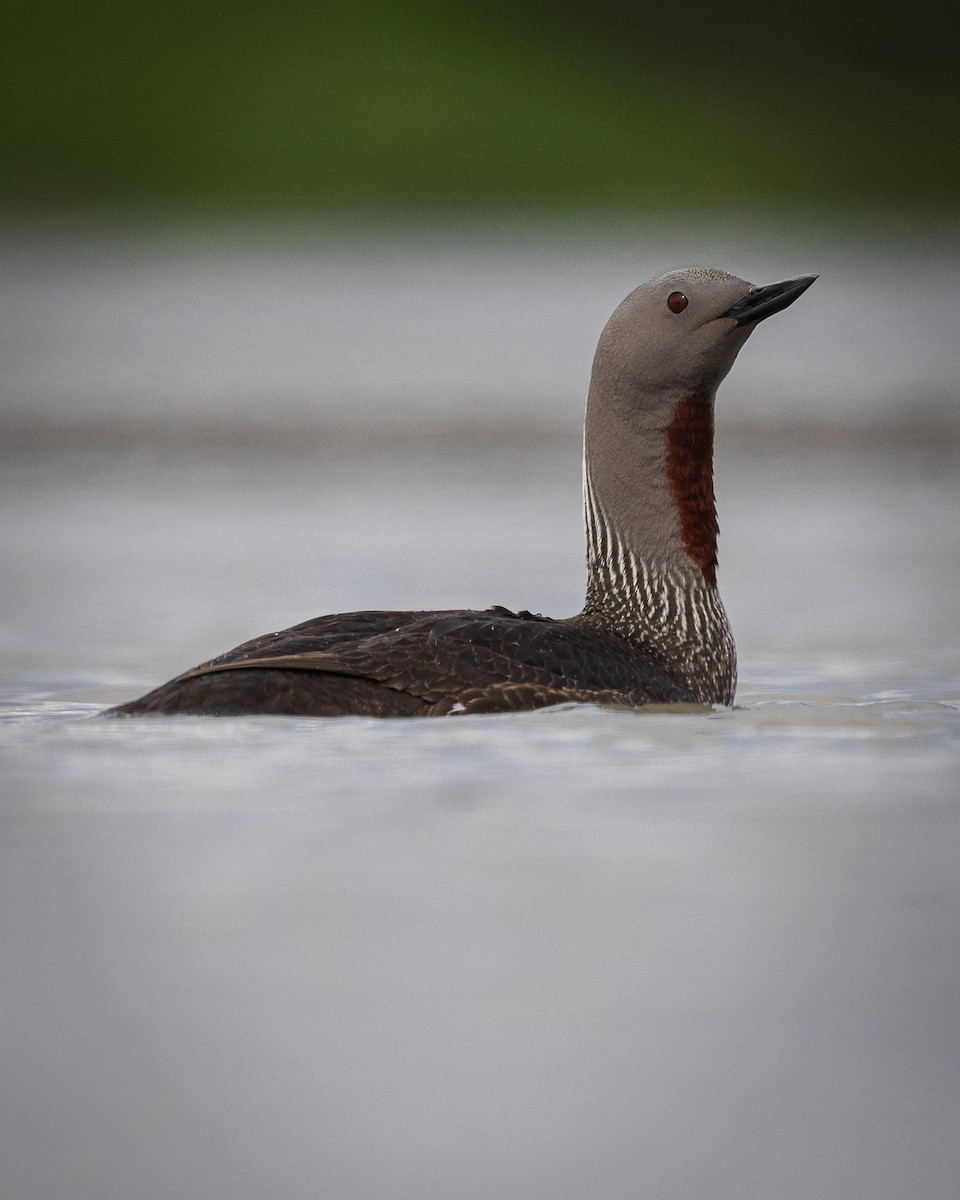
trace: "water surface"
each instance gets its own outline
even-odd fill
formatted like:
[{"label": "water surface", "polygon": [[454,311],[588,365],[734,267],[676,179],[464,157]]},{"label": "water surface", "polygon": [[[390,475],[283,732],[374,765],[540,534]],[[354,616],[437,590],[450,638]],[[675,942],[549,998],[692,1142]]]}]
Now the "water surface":
[{"label": "water surface", "polygon": [[[38,347],[64,336],[61,368],[23,350],[0,478],[0,657],[2,1029],[0,1192],[19,1199],[238,1198],[656,1197],[953,1199],[960,1170],[960,1020],[958,1007],[960,639],[960,546],[954,441],[858,439],[868,386],[838,424],[752,418],[720,444],[721,588],[738,641],[741,683],[733,710],[635,714],[576,707],[522,715],[406,721],[270,719],[103,721],[97,711],[247,637],[331,610],[501,604],[566,615],[580,607],[584,577],[576,416],[545,420],[549,369],[513,395],[522,338],[501,363],[511,425],[465,410],[403,422],[369,417],[402,391],[361,378],[333,421],[279,406],[279,436],[241,403],[231,431],[234,358],[216,388],[191,366],[152,394],[107,312],[150,310],[159,272],[141,260],[138,271],[99,279],[111,302],[87,318],[121,340],[102,356],[82,332],[81,305],[35,330]],[[195,269],[199,294],[230,296],[197,267],[175,258],[177,280]],[[547,297],[557,279],[540,265],[520,290]],[[745,402],[733,376],[722,393],[718,421]],[[889,403],[897,390],[881,357],[870,378]],[[947,387],[952,346],[937,343],[934,374]],[[81,388],[72,393],[66,362],[91,364]],[[478,303],[490,330],[502,329],[499,307]],[[44,293],[35,258],[23,290]],[[185,407],[189,381],[206,433]],[[58,256],[49,270],[61,283],[71,268]],[[762,368],[793,373],[791,357]]]}]

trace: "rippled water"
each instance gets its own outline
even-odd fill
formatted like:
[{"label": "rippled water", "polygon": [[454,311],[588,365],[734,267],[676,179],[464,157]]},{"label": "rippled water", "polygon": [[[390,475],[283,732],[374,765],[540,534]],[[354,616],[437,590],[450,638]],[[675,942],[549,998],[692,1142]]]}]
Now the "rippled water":
[{"label": "rippled water", "polygon": [[960,1023],[957,931],[960,914],[960,540],[954,443],[865,446],[841,430],[795,443],[772,427],[722,444],[716,469],[722,530],[720,583],[740,650],[740,686],[734,710],[631,714],[576,707],[515,716],[413,721],[259,719],[100,721],[98,710],[246,637],[327,611],[379,606],[516,605],[565,616],[583,599],[578,444],[562,422],[539,440],[536,402],[506,439],[402,437],[381,433],[371,446],[306,422],[280,446],[245,435],[195,446],[162,430],[109,451],[51,427],[2,457],[0,542],[2,1046],[0,1193],[22,1200],[197,1197],[602,1197],[953,1198],[960,1173]]}]

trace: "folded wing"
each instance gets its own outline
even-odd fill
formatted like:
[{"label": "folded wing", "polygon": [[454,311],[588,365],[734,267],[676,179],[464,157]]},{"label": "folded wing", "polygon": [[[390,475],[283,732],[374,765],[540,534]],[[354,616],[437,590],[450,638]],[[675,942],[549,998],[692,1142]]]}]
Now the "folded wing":
[{"label": "folded wing", "polygon": [[111,711],[115,713],[200,713],[230,715],[253,712],[298,715],[438,715],[455,712],[519,711],[574,701],[635,706],[684,700],[676,684],[656,663],[619,638],[578,624],[495,608],[486,611],[398,612],[364,612],[330,615],[257,638],[186,672],[140,699]]}]

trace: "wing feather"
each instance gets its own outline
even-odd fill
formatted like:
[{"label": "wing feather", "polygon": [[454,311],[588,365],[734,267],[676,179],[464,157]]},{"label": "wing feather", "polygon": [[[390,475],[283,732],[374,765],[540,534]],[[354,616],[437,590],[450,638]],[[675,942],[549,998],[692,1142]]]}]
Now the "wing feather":
[{"label": "wing feather", "polygon": [[176,684],[223,672],[257,669],[295,671],[370,681],[419,700],[436,712],[462,711],[469,712],[515,711],[574,701],[636,706],[652,702],[668,703],[690,698],[650,655],[643,654],[621,639],[573,621],[558,621],[497,608],[483,612],[455,610],[438,612],[359,612],[323,617],[252,640],[177,677]]}]

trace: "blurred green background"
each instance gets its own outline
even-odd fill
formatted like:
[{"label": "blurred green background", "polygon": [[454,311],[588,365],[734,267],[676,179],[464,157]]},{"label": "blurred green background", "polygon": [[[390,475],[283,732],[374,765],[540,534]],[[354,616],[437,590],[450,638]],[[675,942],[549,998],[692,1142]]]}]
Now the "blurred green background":
[{"label": "blurred green background", "polygon": [[546,209],[618,208],[711,213],[783,209],[939,218],[955,213],[958,193],[958,75],[951,15],[944,0],[923,7],[815,0],[799,5],[718,4],[697,0],[648,7],[611,0],[576,3],[494,3],[466,8],[420,2],[339,4],[241,0],[98,0],[85,4],[48,0],[8,17],[0,51],[0,202],[7,210],[162,208],[239,211]]}]

